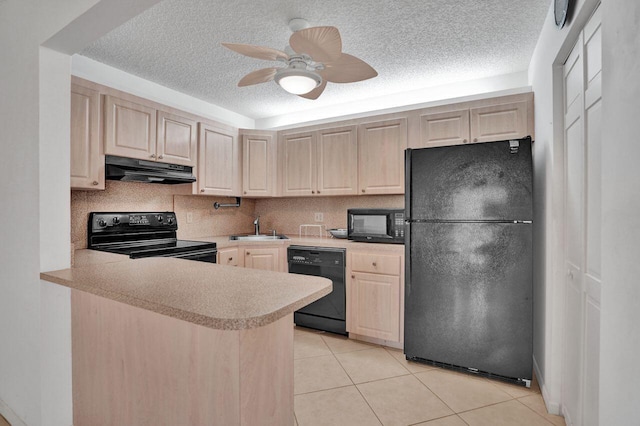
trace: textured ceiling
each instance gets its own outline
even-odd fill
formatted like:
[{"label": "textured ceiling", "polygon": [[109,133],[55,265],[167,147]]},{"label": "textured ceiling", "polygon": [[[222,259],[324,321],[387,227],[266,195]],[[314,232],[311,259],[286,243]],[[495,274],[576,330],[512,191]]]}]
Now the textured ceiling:
[{"label": "textured ceiling", "polygon": [[[460,81],[476,79],[526,70],[550,4],[550,0],[272,0],[165,0],[100,39],[79,54],[249,117],[258,119]],[[291,34],[288,25],[289,20],[297,17],[306,18],[311,26],[333,25],[341,31],[344,52],[363,59],[377,70],[378,77],[362,82],[346,84],[328,84],[324,93],[316,100],[308,100],[286,93],[273,82],[239,88],[236,84],[241,77],[254,70],[279,64],[245,57],[221,47],[221,42],[245,43],[284,49]]]}]

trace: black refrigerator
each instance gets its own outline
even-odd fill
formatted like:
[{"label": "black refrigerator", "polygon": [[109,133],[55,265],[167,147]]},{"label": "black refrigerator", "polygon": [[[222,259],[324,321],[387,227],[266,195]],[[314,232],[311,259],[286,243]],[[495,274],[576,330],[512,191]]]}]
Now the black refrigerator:
[{"label": "black refrigerator", "polygon": [[532,375],[532,170],[531,138],[455,146],[406,150],[405,235],[406,265],[404,349],[407,359],[498,378],[529,386]]}]

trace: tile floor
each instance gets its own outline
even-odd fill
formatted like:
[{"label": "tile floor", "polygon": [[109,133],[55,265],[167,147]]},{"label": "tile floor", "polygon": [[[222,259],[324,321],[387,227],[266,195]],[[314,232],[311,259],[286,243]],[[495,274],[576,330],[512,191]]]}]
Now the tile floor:
[{"label": "tile floor", "polygon": [[294,383],[296,424],[300,426],[325,425],[329,426],[390,425],[466,426],[533,425],[565,425],[562,417],[547,414],[538,386],[533,382],[531,389],[406,361],[401,351],[351,340],[331,334],[296,327],[294,341]]}]

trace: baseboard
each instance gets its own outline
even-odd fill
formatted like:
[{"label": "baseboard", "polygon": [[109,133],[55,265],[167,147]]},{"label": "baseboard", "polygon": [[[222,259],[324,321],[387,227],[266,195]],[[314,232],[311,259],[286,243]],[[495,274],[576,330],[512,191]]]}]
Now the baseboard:
[{"label": "baseboard", "polygon": [[21,420],[4,401],[0,399],[0,414],[9,422],[11,426],[29,426]]},{"label": "baseboard", "polygon": [[[533,365],[536,378],[542,394],[546,409],[549,414],[559,415],[563,415],[561,408],[561,404],[557,402],[551,400],[547,389],[545,383],[544,378],[540,371],[534,355],[533,360]],[[569,425],[569,423],[566,424]]]}]

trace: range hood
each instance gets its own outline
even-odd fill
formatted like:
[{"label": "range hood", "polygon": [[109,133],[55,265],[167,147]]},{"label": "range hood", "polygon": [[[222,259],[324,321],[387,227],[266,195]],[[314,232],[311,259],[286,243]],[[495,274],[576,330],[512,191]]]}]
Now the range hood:
[{"label": "range hood", "polygon": [[105,158],[106,171],[106,179],[137,182],[168,184],[172,184],[191,183],[197,181],[192,172],[192,167],[180,165],[147,161],[141,160],[107,155]]}]

